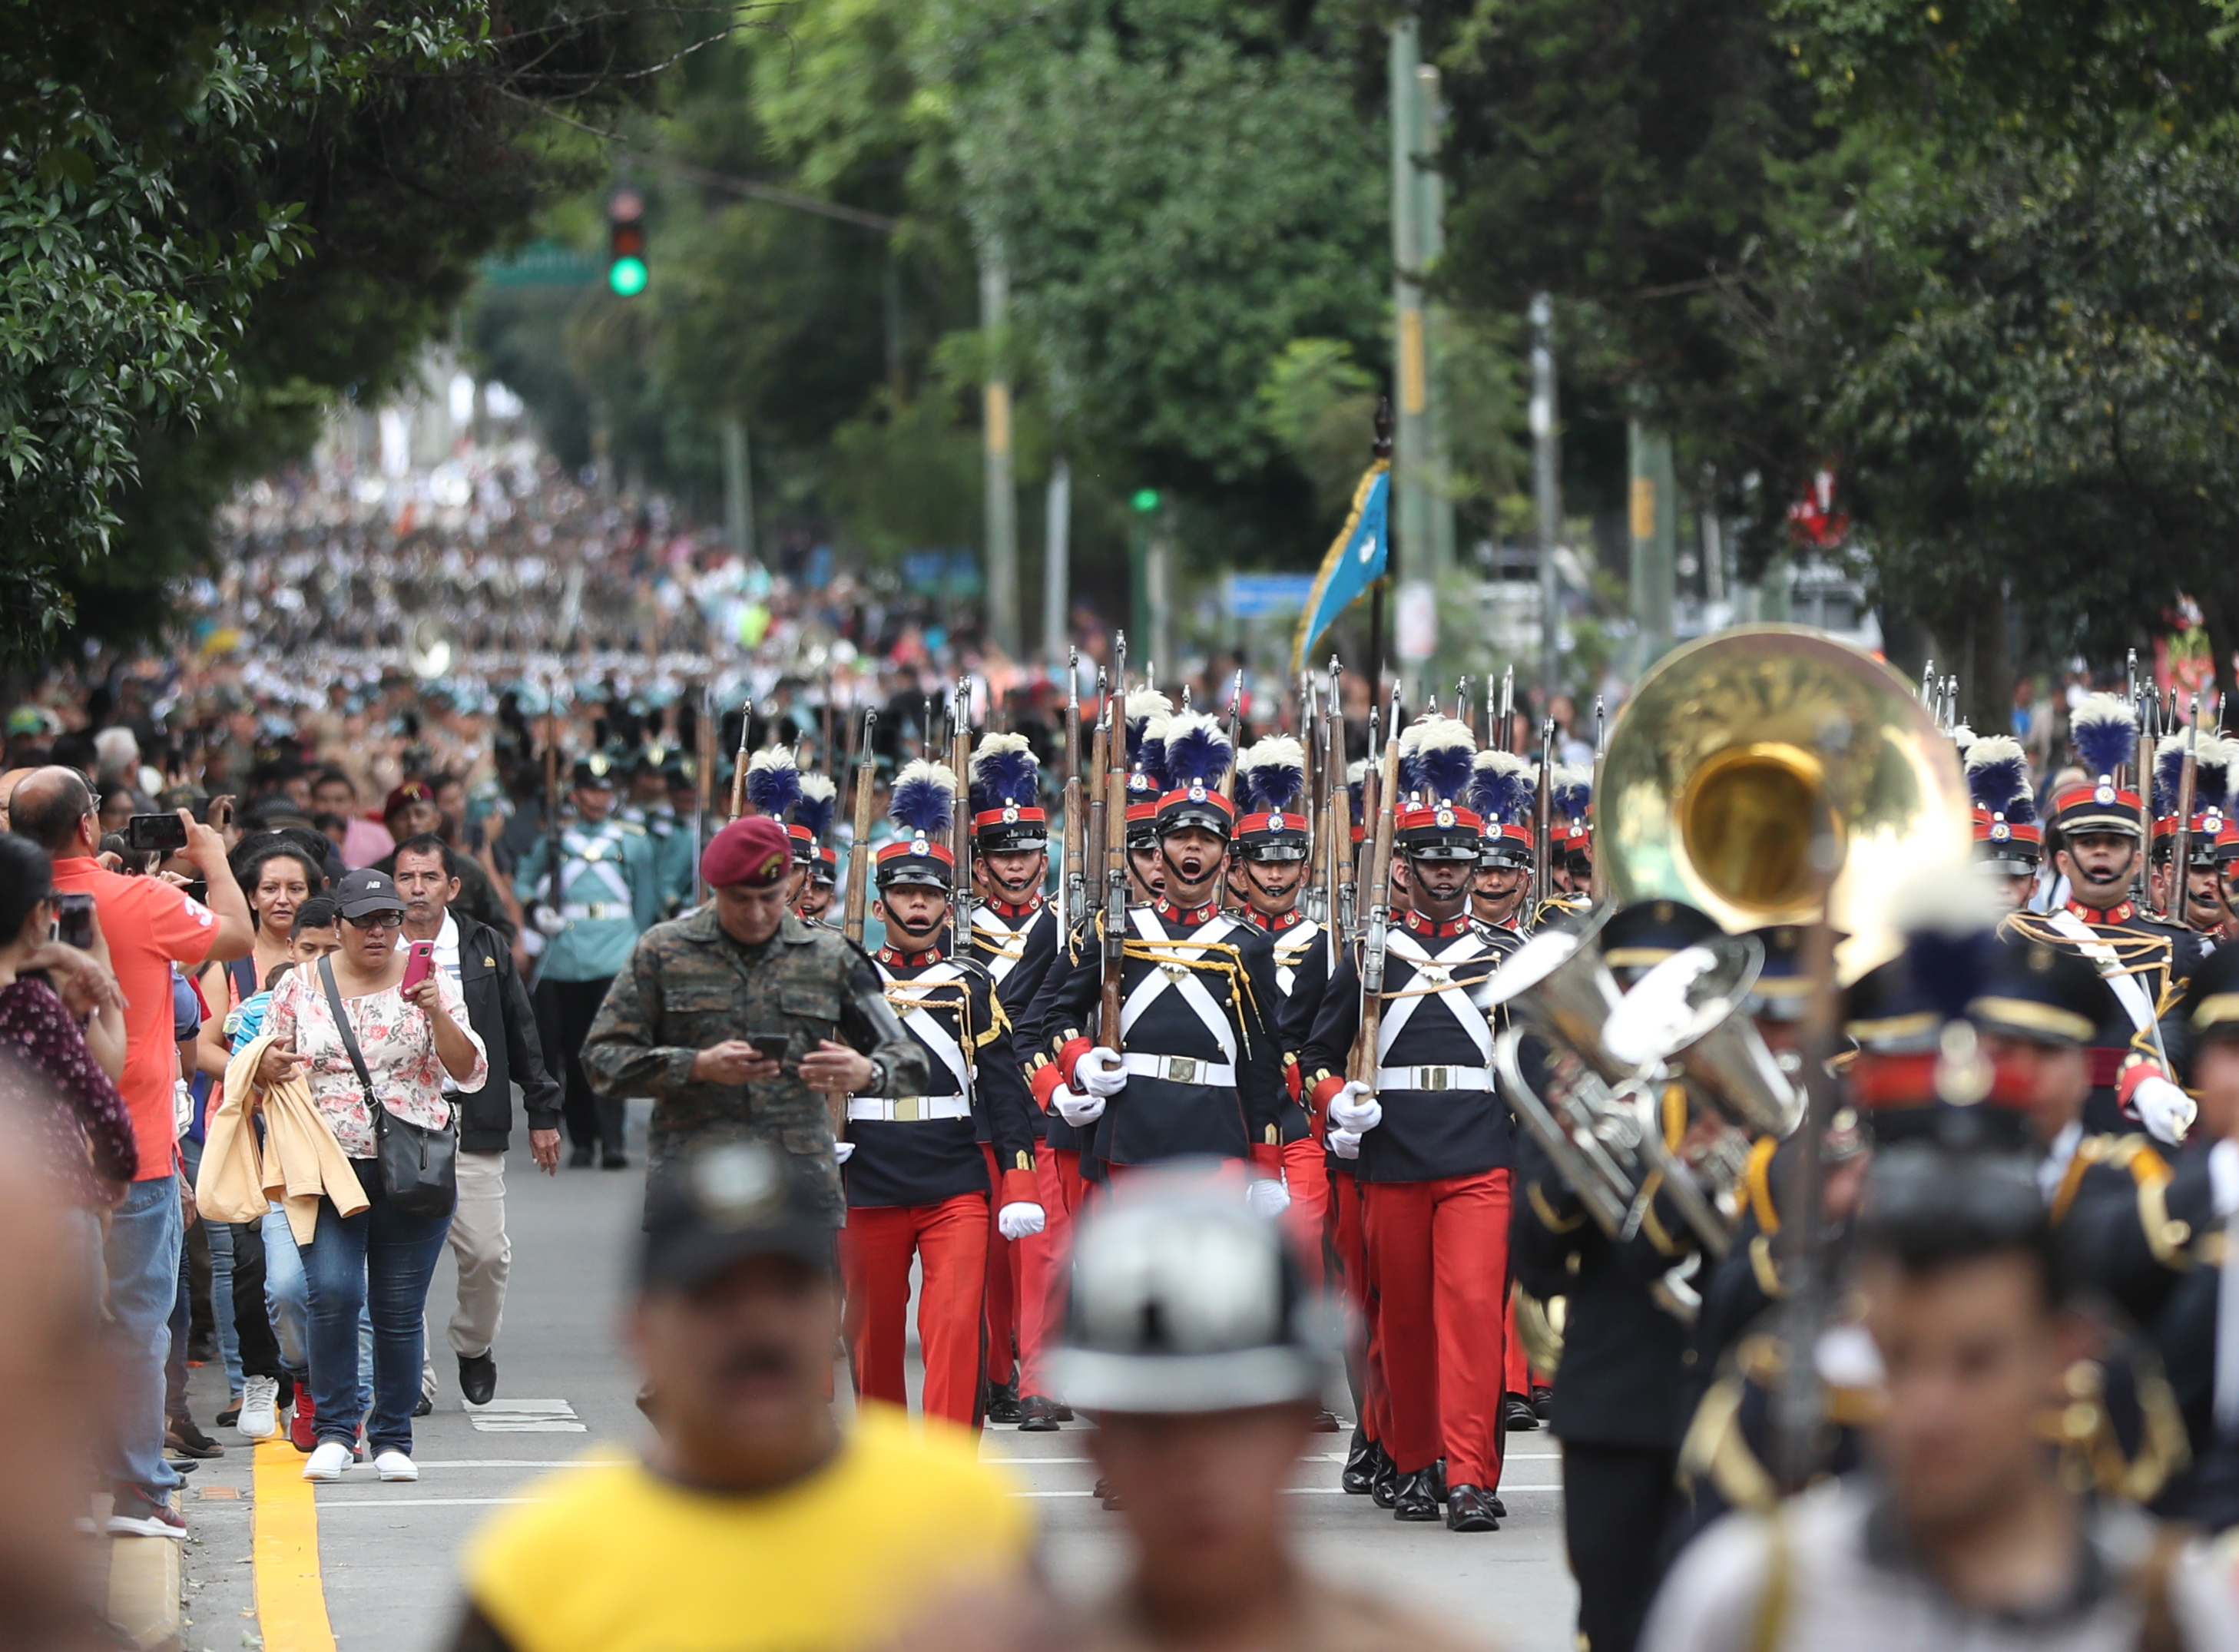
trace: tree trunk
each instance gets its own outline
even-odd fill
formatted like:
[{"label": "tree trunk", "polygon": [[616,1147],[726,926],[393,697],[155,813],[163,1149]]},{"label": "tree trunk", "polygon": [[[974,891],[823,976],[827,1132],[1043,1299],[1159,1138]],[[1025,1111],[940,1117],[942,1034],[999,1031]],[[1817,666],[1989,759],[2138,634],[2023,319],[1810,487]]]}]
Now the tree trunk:
[{"label": "tree trunk", "polygon": [[2010,733],[2015,681],[2009,640],[2008,603],[2001,589],[1990,585],[1969,606],[1965,641],[1967,657],[1960,703],[1966,721],[1977,734]]}]

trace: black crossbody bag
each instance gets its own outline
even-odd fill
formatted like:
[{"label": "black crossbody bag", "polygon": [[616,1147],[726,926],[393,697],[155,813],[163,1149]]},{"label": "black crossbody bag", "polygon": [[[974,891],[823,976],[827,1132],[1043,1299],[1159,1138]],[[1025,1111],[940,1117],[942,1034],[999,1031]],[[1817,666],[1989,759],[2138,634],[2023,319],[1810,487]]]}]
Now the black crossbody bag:
[{"label": "black crossbody bag", "polygon": [[[407,1214],[432,1218],[450,1217],[455,1205],[457,1140],[454,1127],[433,1130],[392,1115],[375,1095],[370,1076],[347,1015],[329,958],[318,960],[322,981],[346,1051],[359,1078],[375,1128],[383,1198]],[[451,1109],[453,1127],[458,1118],[455,1104]]]}]

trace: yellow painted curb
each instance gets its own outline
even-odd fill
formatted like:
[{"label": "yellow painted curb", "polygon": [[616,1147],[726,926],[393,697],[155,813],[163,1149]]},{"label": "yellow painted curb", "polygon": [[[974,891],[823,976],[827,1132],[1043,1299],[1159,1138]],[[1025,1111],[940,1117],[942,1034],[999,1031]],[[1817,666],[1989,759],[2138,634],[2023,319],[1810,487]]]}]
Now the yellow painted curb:
[{"label": "yellow painted curb", "polygon": [[336,1643],[324,1599],[314,1485],[302,1478],[303,1458],[284,1437],[262,1441],[255,1447],[253,1569],[257,1611],[264,1652],[334,1652]]}]

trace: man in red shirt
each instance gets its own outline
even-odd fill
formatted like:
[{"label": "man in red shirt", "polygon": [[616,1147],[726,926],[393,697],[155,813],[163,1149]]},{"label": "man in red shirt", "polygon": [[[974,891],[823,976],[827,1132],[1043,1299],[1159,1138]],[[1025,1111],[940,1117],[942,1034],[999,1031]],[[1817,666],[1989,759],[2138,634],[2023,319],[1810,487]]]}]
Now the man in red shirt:
[{"label": "man in red shirt", "polygon": [[163,1457],[164,1372],[183,1232],[176,1164],[174,1086],[180,1072],[172,1019],[171,968],[240,958],[250,951],[255,921],[229,866],[221,834],[180,811],[188,834],[184,855],[208,880],[207,905],[163,879],[109,872],[94,859],[99,837],[97,799],[80,772],[57,766],[37,770],[19,781],[8,799],[12,828],[49,850],[57,892],[90,892],[126,1004],[127,1049],[119,1089],[132,1116],[138,1161],[134,1185],[113,1211],[103,1252],[118,1401],[108,1465],[116,1492],[111,1533],[183,1537],[184,1523],[169,1503],[180,1477]]}]

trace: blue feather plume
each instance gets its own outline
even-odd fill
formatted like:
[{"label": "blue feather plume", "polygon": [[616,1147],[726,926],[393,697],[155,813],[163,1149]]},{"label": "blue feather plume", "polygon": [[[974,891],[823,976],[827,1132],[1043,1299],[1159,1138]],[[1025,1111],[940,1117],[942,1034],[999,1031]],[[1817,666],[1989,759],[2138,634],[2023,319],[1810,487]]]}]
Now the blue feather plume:
[{"label": "blue feather plume", "polygon": [[1466,725],[1456,720],[1429,713],[1411,725],[1401,736],[1402,789],[1428,804],[1460,801],[1468,788],[1475,752],[1474,740]]},{"label": "blue feather plume", "polygon": [[2184,753],[2184,740],[2182,733],[2163,737],[2156,745],[2153,778],[2153,806],[2156,816],[2170,816],[2176,813],[2179,804]]},{"label": "blue feather plume", "polygon": [[1574,819],[1584,818],[1590,811],[1592,790],[1591,771],[1575,766],[1556,765],[1552,773],[1552,808],[1558,815]]},{"label": "blue feather plume", "polygon": [[2009,736],[1992,735],[1980,738],[1970,747],[1965,761],[1965,776],[1973,803],[1995,815],[2003,815],[2010,823],[2016,821],[2016,807],[2029,808],[2029,818],[2034,818],[2033,798],[2029,780],[2027,757],[2019,744]]},{"label": "blue feather plume", "polygon": [[948,766],[920,759],[913,760],[900,771],[893,789],[888,813],[891,820],[906,830],[937,838],[951,826],[958,780]]},{"label": "blue feather plume", "polygon": [[1276,734],[1261,740],[1242,753],[1238,759],[1237,790],[1239,806],[1246,813],[1298,813],[1305,788],[1304,751],[1297,739]]},{"label": "blue feather plume", "polygon": [[1496,750],[1479,753],[1474,761],[1466,806],[1487,821],[1522,825],[1532,819],[1533,782],[1529,764],[1513,753]]},{"label": "blue feather plume", "polygon": [[793,809],[793,823],[805,827],[821,845],[828,836],[836,805],[836,786],[828,777],[813,773],[801,777],[801,794]]},{"label": "blue feather plume", "polygon": [[2215,735],[2200,736],[2196,748],[2196,806],[2201,809],[2212,806],[2226,813],[2229,813],[2233,760],[2239,756],[2239,748],[2229,739]]},{"label": "blue feather plume", "polygon": [[1164,747],[1165,765],[1170,786],[1197,783],[1218,786],[1233,760],[1234,748],[1215,718],[1207,713],[1190,712],[1175,716],[1167,726]]},{"label": "blue feather plume", "polygon": [[1979,993],[1994,942],[1994,931],[1970,925],[1954,929],[1931,928],[1917,931],[1907,939],[1907,964],[1914,987],[1949,1020],[1962,1018],[1970,1002]]},{"label": "blue feather plume", "polygon": [[747,799],[761,813],[781,819],[801,795],[800,775],[789,749],[775,746],[752,755],[745,784]]},{"label": "blue feather plume", "polygon": [[970,760],[969,797],[971,811],[976,814],[1011,806],[1027,808],[1038,801],[1039,764],[1025,736],[1013,733],[988,733]]},{"label": "blue feather plume", "polygon": [[1125,707],[1127,764],[1130,768],[1140,768],[1160,792],[1166,789],[1170,770],[1166,755],[1166,737],[1173,713],[1173,701],[1157,690],[1141,689],[1128,694]]},{"label": "blue feather plume", "polygon": [[2136,713],[2128,704],[2113,694],[2096,693],[2087,697],[2070,716],[2071,737],[2082,766],[2092,778],[2111,777],[2124,763],[2135,760],[2138,733]]}]

